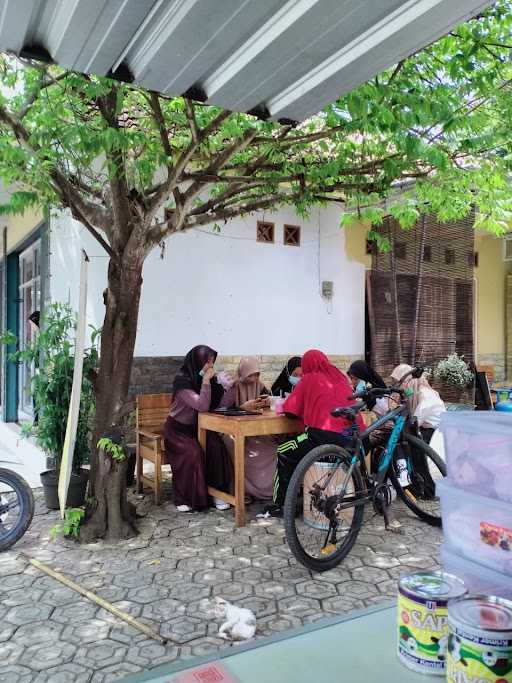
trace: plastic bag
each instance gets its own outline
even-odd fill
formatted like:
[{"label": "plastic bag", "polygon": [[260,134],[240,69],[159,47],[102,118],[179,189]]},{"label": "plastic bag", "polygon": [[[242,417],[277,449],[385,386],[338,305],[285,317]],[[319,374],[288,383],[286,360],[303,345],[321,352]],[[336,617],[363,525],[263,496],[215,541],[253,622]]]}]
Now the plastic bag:
[{"label": "plastic bag", "polygon": [[420,427],[430,427],[435,428],[439,427],[441,415],[447,410],[444,403],[436,391],[429,387],[422,387],[420,391],[420,398],[415,411],[414,415],[417,419]]}]

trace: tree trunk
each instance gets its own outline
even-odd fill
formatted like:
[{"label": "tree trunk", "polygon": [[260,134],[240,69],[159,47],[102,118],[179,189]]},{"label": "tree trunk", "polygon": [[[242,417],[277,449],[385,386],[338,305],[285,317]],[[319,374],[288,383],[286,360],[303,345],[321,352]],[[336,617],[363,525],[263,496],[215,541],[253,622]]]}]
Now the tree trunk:
[{"label": "tree trunk", "polygon": [[96,414],[93,435],[89,497],[91,501],[87,510],[86,521],[81,530],[81,538],[85,543],[99,538],[118,539],[127,538],[136,534],[135,509],[126,501],[126,463],[115,462],[106,454],[96,448],[99,439],[108,433],[113,425],[117,425],[127,398],[135,345],[142,279],[143,252],[128,259],[126,253],[116,261],[110,260],[108,272],[108,287],[103,296],[106,309],[101,338],[100,363],[96,386]]}]

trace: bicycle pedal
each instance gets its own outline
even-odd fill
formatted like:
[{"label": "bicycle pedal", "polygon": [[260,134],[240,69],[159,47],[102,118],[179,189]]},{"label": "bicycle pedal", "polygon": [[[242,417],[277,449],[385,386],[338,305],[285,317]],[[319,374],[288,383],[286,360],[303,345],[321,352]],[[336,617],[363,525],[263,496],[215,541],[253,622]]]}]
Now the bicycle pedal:
[{"label": "bicycle pedal", "polygon": [[407,497],[415,504],[417,504],[417,500],[416,498],[409,489],[404,489],[404,492]]},{"label": "bicycle pedal", "polygon": [[336,545],[331,543],[332,544],[328,544],[321,549],[320,552],[321,555],[329,555],[335,552],[336,550]]},{"label": "bicycle pedal", "polygon": [[397,519],[391,521],[385,526],[385,530],[393,533],[402,534],[403,532],[402,525]]}]

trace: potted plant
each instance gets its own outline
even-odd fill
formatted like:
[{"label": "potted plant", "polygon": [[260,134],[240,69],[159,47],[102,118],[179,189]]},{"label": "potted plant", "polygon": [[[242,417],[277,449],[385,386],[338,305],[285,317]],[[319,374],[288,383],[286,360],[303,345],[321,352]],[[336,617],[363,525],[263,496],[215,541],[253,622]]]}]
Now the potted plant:
[{"label": "potted plant", "polygon": [[[76,327],[76,316],[68,304],[53,303],[49,306],[42,317],[40,331],[30,346],[15,355],[16,360],[34,364],[36,370],[32,379],[32,390],[35,417],[34,423],[23,428],[24,435],[34,436],[37,444],[54,463],[54,468],[40,474],[48,509],[58,509],[59,505],[57,492],[60,466],[67,424],[74,369],[74,344],[73,333]],[[93,381],[98,358],[95,342],[98,332],[92,334],[91,345],[84,353],[84,366],[77,432],[72,464],[72,473],[66,506],[76,508],[84,504],[89,472],[82,467],[89,462],[91,432],[90,427],[95,405]]]},{"label": "potted plant", "polygon": [[472,386],[474,375],[469,365],[464,358],[456,353],[452,353],[438,363],[434,370],[434,377],[437,382],[439,390],[444,400],[450,401],[456,403],[466,402],[471,404],[474,403],[474,397],[468,395],[468,391]]}]

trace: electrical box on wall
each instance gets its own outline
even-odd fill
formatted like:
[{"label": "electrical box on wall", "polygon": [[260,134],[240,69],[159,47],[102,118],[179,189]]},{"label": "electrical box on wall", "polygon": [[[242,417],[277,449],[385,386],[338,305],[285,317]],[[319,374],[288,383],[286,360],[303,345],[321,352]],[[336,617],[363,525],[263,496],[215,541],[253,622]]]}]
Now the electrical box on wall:
[{"label": "electrical box on wall", "polygon": [[326,298],[327,299],[331,299],[333,296],[333,281],[322,281],[322,285],[321,289],[322,293],[322,297]]}]

